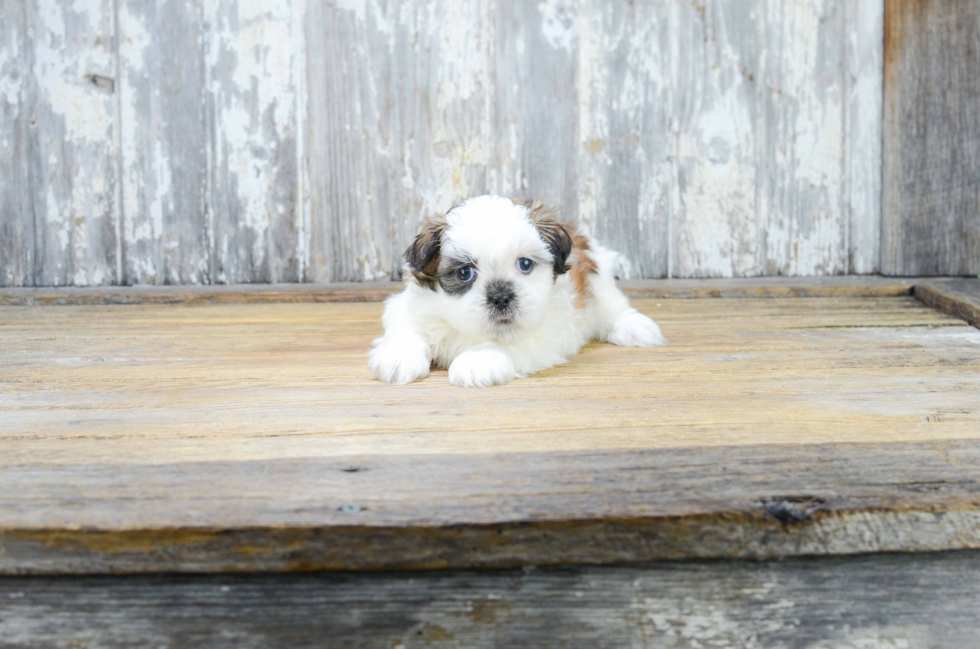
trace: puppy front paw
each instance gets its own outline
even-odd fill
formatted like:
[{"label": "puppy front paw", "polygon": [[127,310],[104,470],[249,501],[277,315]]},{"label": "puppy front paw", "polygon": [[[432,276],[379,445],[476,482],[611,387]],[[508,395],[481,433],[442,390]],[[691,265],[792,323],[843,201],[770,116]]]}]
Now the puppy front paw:
[{"label": "puppy front paw", "polygon": [[658,325],[648,317],[640,313],[634,309],[630,309],[619,316],[614,322],[607,337],[608,342],[621,346],[640,347],[663,346],[666,342]]},{"label": "puppy front paw", "polygon": [[485,348],[481,349],[472,349],[464,352],[455,358],[451,364],[448,371],[450,384],[462,387],[488,387],[493,385],[506,383],[517,377],[513,362],[509,356],[502,350],[494,348]]},{"label": "puppy front paw", "polygon": [[429,375],[431,363],[426,346],[407,342],[400,343],[381,339],[369,352],[368,357],[370,368],[375,377],[382,381],[398,384],[407,384]]}]

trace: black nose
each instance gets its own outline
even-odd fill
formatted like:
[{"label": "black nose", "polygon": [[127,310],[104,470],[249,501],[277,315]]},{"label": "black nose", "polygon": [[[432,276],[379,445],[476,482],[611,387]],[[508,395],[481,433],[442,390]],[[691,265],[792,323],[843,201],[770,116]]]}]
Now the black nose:
[{"label": "black nose", "polygon": [[514,298],[513,292],[505,290],[493,292],[490,299],[492,303],[496,308],[501,310],[506,309]]}]

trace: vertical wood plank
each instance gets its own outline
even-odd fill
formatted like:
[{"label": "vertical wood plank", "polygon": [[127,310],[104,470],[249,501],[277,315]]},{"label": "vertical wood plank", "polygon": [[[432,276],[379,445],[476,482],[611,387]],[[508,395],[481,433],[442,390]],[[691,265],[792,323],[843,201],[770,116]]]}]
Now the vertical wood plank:
[{"label": "vertical wood plank", "polygon": [[884,133],[882,251],[882,273],[896,275],[974,275],[980,273],[980,4],[972,0],[885,0]]},{"label": "vertical wood plank", "polygon": [[117,232],[114,73],[114,25],[112,0],[29,0],[26,4],[28,31],[27,53],[31,68],[31,89],[28,104],[31,116],[29,185],[35,221],[35,285],[101,285],[115,283],[117,276]]},{"label": "vertical wood plank", "polygon": [[765,263],[761,271],[768,275],[822,275],[847,273],[848,258],[846,205],[843,193],[844,156],[844,106],[843,67],[845,47],[843,7],[839,0],[816,0],[804,3],[793,0],[767,0],[756,7],[765,41],[760,57],[762,79],[759,168],[761,168],[758,223],[765,229]]},{"label": "vertical wood plank", "polygon": [[491,139],[488,100],[490,88],[489,56],[492,30],[487,1],[462,3],[443,0],[427,3],[406,0],[390,2],[345,2],[335,5],[315,2],[310,11],[307,53],[309,74],[310,174],[313,219],[311,247],[313,275],[318,281],[367,280],[398,276],[402,251],[426,215],[445,211],[464,197],[485,192]]},{"label": "vertical wood plank", "polygon": [[28,165],[30,109],[27,99],[29,75],[26,59],[26,42],[27,28],[24,2],[2,2],[0,6],[0,286],[31,286],[34,279],[34,233],[33,212],[30,198]]},{"label": "vertical wood plank", "polygon": [[500,0],[492,7],[495,39],[492,44],[491,143],[492,148],[486,190],[500,195],[540,199],[559,209],[563,218],[573,221],[578,218],[577,158],[578,154],[578,103],[575,94],[577,67],[579,8],[575,2],[559,0],[531,3],[521,0]]},{"label": "vertical wood plank", "polygon": [[120,105],[123,226],[122,248],[124,253],[123,282],[127,284],[194,284],[211,282],[209,229],[206,218],[207,188],[207,136],[205,102],[205,69],[202,45],[204,30],[200,0],[167,0],[160,3],[126,0],[119,2],[119,101]]},{"label": "vertical wood plank", "polygon": [[578,217],[584,228],[608,246],[624,254],[633,266],[632,274],[645,277],[662,277],[668,272],[668,225],[671,214],[670,200],[674,180],[670,161],[672,154],[668,107],[672,2],[612,3],[599,0],[581,3],[577,80],[580,127],[577,140],[578,174]]},{"label": "vertical wood plank", "polygon": [[845,209],[848,222],[848,272],[855,274],[877,273],[880,269],[882,167],[883,74],[884,2],[880,0],[862,0],[844,3],[845,73],[845,90],[844,179],[846,204]]},{"label": "vertical wood plank", "polygon": [[207,26],[206,59],[208,82],[207,103],[210,132],[209,144],[210,220],[212,243],[212,282],[217,283],[268,282],[295,282],[304,279],[303,231],[297,152],[299,134],[298,112],[302,101],[297,91],[303,70],[300,59],[305,48],[301,21],[294,20],[294,12],[301,17],[305,12],[303,0],[204,0],[204,14]]},{"label": "vertical wood plank", "polygon": [[677,176],[670,236],[672,245],[670,273],[674,277],[747,276],[765,274],[765,226],[757,197],[767,169],[759,159],[761,130],[765,123],[761,95],[765,82],[760,59],[766,42],[760,26],[765,9],[752,0],[732,2],[679,3],[672,9],[671,46],[672,87],[670,124],[675,140],[674,162]]}]

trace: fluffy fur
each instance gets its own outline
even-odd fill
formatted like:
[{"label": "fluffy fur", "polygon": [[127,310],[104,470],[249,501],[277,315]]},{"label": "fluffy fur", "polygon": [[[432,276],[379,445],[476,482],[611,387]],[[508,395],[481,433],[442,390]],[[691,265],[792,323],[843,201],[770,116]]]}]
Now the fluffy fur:
[{"label": "fluffy fur", "polygon": [[381,380],[404,385],[428,375],[432,365],[449,369],[449,381],[456,386],[482,387],[505,383],[562,363],[591,339],[627,346],[656,346],[665,342],[658,325],[631,307],[615,283],[615,274],[623,259],[557,219],[554,213],[539,203],[528,204],[496,196],[483,196],[469,199],[442,216],[427,219],[405,256],[405,290],[387,299],[383,316],[384,336],[375,341],[368,358],[372,373]]}]

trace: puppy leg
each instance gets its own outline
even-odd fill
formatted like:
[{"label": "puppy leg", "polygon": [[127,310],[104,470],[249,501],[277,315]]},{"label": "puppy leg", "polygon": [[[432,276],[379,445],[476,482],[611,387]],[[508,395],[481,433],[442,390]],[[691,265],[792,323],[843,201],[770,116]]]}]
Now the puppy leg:
[{"label": "puppy leg", "polygon": [[666,342],[658,325],[648,317],[640,313],[629,305],[629,301],[616,285],[612,276],[602,274],[601,272],[590,277],[590,286],[592,294],[591,307],[594,311],[592,315],[595,326],[595,337],[600,340],[623,346],[645,347],[662,345]]},{"label": "puppy leg", "polygon": [[504,384],[518,377],[513,361],[507,353],[497,345],[493,343],[487,343],[472,348],[462,353],[453,360],[448,371],[450,384],[462,387],[487,387],[498,384]]},{"label": "puppy leg", "polygon": [[374,376],[383,381],[398,384],[406,384],[427,376],[430,372],[431,360],[431,350],[429,345],[417,332],[413,321],[408,297],[404,293],[391,297],[386,303],[383,319],[385,330],[384,336],[375,340],[368,354],[369,366]]}]

